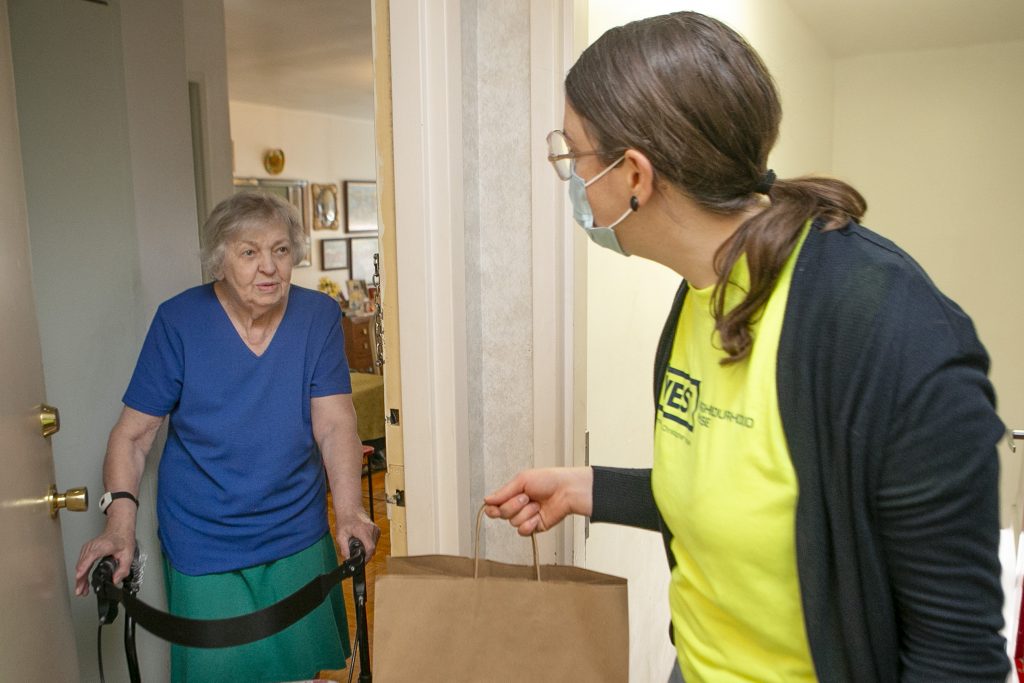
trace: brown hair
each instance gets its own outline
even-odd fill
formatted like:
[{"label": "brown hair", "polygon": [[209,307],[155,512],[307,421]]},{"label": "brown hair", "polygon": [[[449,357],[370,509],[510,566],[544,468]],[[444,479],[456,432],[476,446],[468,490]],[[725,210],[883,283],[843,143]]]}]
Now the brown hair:
[{"label": "brown hair", "polygon": [[[767,171],[767,158],[778,137],[782,107],[773,80],[759,56],[741,36],[719,21],[696,12],[680,12],[638,21],[609,30],[583,52],[564,82],[568,99],[608,164],[628,149],[637,149],[649,159],[659,180],[672,184],[707,210],[729,215],[754,205]],[[855,189],[841,181],[820,176],[776,180],[769,190],[771,206],[742,224],[718,250],[714,263],[718,278],[713,296],[716,327],[729,364],[749,355],[752,342],[750,325],[769,297],[807,219],[818,219],[821,230],[835,229],[863,216],[867,203]],[[746,254],[751,286],[738,306],[725,312],[725,297],[729,274],[741,254]]]}]

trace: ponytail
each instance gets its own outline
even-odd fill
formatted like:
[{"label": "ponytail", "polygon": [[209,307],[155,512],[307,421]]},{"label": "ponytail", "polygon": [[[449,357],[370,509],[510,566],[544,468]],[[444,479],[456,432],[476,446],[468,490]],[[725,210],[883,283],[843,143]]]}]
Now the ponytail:
[{"label": "ponytail", "polygon": [[[839,180],[820,177],[803,177],[790,180],[776,179],[770,188],[771,205],[742,224],[730,238],[720,247],[715,256],[715,269],[719,276],[712,295],[712,309],[721,344],[728,357],[722,361],[723,365],[737,362],[749,356],[753,342],[751,327],[773,291],[779,275],[797,242],[803,228],[809,219],[814,220],[816,229],[826,231],[844,227],[850,220],[859,221],[867,210],[866,200],[855,188]],[[750,278],[750,286],[741,302],[726,312],[726,293],[729,275],[742,254],[746,255]]]}]

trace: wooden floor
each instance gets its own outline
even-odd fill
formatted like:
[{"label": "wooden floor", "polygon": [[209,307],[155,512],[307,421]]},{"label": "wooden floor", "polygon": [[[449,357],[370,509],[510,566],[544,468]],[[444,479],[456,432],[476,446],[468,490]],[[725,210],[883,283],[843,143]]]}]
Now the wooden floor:
[{"label": "wooden floor", "polygon": [[[390,554],[390,526],[387,518],[384,488],[384,471],[373,472],[374,511],[376,524],[382,529],[376,552],[366,568],[367,594],[367,618],[370,637],[370,652],[372,653],[374,586],[375,577],[384,573],[385,557]],[[350,644],[355,642],[355,615],[351,580],[342,582],[349,628]],[[319,675],[321,679],[336,681],[348,681],[349,670],[341,671],[322,671]],[[328,506],[330,527],[333,537],[335,528],[335,520],[329,492]],[[367,491],[367,479],[364,474],[362,481],[365,506],[369,509],[369,497]],[[358,680],[358,657],[355,657],[356,669],[352,681]],[[339,549],[337,556],[342,557]],[[352,665],[351,659],[347,665]]]}]

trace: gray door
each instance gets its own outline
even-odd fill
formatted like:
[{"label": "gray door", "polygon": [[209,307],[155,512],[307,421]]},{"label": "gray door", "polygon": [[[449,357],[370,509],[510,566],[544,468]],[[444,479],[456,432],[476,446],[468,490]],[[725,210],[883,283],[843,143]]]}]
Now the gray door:
[{"label": "gray door", "polygon": [[40,405],[45,402],[40,344],[32,292],[25,196],[15,104],[7,0],[0,0],[0,221],[0,271],[5,277],[0,292],[0,463],[4,464],[0,477],[0,675],[1,681],[79,681],[59,516],[51,518],[48,492],[56,480],[49,438],[41,435]]}]

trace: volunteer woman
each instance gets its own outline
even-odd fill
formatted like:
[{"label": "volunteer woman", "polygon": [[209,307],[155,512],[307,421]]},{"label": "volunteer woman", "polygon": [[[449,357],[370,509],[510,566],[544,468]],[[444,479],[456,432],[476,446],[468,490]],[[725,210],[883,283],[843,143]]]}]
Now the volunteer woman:
[{"label": "volunteer woman", "polygon": [[684,11],[613,28],[586,50],[567,76],[564,128],[549,135],[550,159],[569,189],[577,220],[601,246],[661,263],[684,277],[656,351],[653,470],[554,469],[525,471],[487,498],[489,515],[507,518],[524,534],[549,528],[571,513],[661,531],[672,566],[669,599],[679,664],[686,681],[1005,681],[1008,666],[1002,637],[998,544],[997,443],[1003,433],[986,373],[989,361],[969,319],[898,246],[859,224],[867,204],[847,183],[820,177],[777,179],[766,163],[778,135],[781,112],[777,91],[761,59],[741,37],[717,20]]}]

